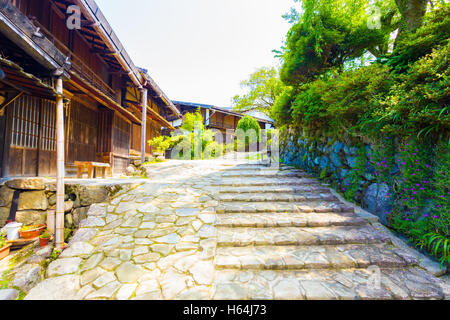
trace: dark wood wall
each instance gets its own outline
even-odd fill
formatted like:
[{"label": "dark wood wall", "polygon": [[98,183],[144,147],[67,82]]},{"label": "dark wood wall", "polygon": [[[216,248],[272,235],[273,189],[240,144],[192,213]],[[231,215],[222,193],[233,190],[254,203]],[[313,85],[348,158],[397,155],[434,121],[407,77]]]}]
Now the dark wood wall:
[{"label": "dark wood wall", "polygon": [[112,150],[114,158],[114,173],[123,173],[129,164],[130,147],[131,139],[131,123],[127,120],[122,117],[116,112],[114,115],[112,126],[112,137],[111,142],[112,146]]},{"label": "dark wood wall", "polygon": [[78,101],[74,100],[71,102],[70,109],[65,113],[69,115],[66,118],[68,123],[66,126],[66,163],[72,163],[76,161],[95,161],[97,152],[97,139],[98,133],[99,113],[96,109],[90,108]]}]

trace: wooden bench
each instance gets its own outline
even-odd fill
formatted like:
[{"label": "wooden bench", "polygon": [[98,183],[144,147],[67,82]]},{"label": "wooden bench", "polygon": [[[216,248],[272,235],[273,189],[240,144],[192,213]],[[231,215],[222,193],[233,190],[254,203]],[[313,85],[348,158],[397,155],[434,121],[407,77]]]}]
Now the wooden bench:
[{"label": "wooden bench", "polygon": [[83,174],[83,173],[87,168],[88,174],[88,179],[93,179],[94,177],[94,170],[98,168],[102,169],[102,177],[105,178],[107,173],[109,177],[112,177],[112,168],[110,164],[106,163],[95,162],[81,161],[76,161],[75,160],[74,165],[78,167],[77,178],[82,178]]}]

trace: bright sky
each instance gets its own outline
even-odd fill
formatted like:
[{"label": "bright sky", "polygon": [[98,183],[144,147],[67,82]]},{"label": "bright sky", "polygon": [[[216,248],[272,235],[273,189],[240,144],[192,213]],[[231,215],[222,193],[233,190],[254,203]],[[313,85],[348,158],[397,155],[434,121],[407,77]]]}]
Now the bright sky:
[{"label": "bright sky", "polygon": [[226,107],[231,105],[232,97],[241,92],[240,83],[259,67],[277,65],[277,60],[271,50],[280,48],[290,25],[281,17],[294,4],[294,0],[111,0],[96,0],[96,1],[136,65],[149,70],[149,73],[170,99],[209,104]]}]

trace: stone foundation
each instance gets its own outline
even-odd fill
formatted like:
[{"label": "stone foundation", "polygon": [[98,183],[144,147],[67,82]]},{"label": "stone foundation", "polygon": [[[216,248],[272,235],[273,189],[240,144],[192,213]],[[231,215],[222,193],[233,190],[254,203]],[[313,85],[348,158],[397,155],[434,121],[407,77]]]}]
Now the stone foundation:
[{"label": "stone foundation", "polygon": [[[7,181],[2,185],[0,185],[0,227],[3,227],[9,216],[13,195],[16,190],[20,190],[18,209],[16,215],[16,221],[25,225],[41,224],[46,223],[47,211],[56,209],[56,185],[55,180],[43,178],[22,178]],[[131,189],[137,185],[128,181],[123,182],[117,181],[109,183],[99,182],[92,180],[87,180],[84,182],[66,180],[65,191],[65,220],[66,236],[70,235],[74,229],[78,228],[81,221],[87,217],[87,211],[92,204],[105,202],[121,191],[126,191]]]}]

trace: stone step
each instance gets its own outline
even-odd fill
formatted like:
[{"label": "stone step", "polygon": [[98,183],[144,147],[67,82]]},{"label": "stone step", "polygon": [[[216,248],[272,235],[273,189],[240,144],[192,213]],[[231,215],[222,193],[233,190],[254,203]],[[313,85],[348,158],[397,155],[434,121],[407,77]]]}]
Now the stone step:
[{"label": "stone step", "polygon": [[320,182],[314,179],[302,178],[298,178],[294,179],[290,178],[283,179],[265,178],[250,178],[242,179],[232,178],[226,177],[212,182],[210,186],[227,187],[240,187],[273,186],[321,186]]},{"label": "stone step", "polygon": [[217,216],[216,225],[218,227],[258,227],[262,228],[277,227],[317,227],[340,226],[361,226],[367,224],[366,220],[357,217],[353,214],[333,213],[323,213],[319,214],[313,213],[293,213],[289,214],[281,213],[255,213],[251,214],[225,214]]},{"label": "stone step", "polygon": [[227,178],[244,178],[248,177],[253,178],[257,177],[260,178],[309,178],[310,176],[306,173],[299,171],[300,172],[284,171],[273,170],[265,171],[259,171],[251,170],[253,171],[245,170],[230,172],[226,172],[222,173],[222,177]]},{"label": "stone step", "polygon": [[377,266],[381,268],[400,268],[410,266],[419,262],[416,259],[408,255],[401,250],[389,245],[355,245],[333,246],[272,246],[250,247],[223,247],[217,248],[215,262],[216,269],[271,270],[291,270],[314,269],[333,269],[366,268],[370,266]]},{"label": "stone step", "polygon": [[220,186],[207,188],[214,193],[236,193],[241,194],[252,193],[259,193],[263,194],[268,193],[284,193],[288,194],[307,193],[316,193],[329,194],[331,193],[330,189],[326,187],[316,186],[276,186],[245,187],[226,187]]},{"label": "stone step", "polygon": [[261,270],[222,270],[216,274],[213,300],[351,300],[377,300],[412,299],[418,300],[435,299],[444,300],[448,292],[443,281],[433,276],[420,268],[410,267],[411,268],[353,269],[327,270],[289,270],[283,271]]},{"label": "stone step", "polygon": [[256,164],[252,165],[250,164],[246,164],[248,165],[241,165],[233,166],[226,168],[226,172],[241,171],[286,171],[305,172],[302,170],[291,167],[280,166],[279,168],[269,166],[265,165]]},{"label": "stone step", "polygon": [[313,212],[320,213],[354,213],[354,208],[340,203],[341,202],[311,201],[305,201],[299,202],[228,202],[222,202],[216,209],[217,214],[230,213],[289,213],[293,212],[300,213],[309,213]]},{"label": "stone step", "polygon": [[390,239],[389,237],[379,232],[373,226],[368,225],[364,226],[321,227],[313,228],[286,227],[272,228],[239,228],[217,227],[217,245],[221,247],[241,247],[254,245],[257,246],[274,246],[278,245],[283,246],[320,245],[334,245],[388,243]]},{"label": "stone step", "polygon": [[285,193],[281,194],[277,193],[263,193],[253,194],[249,193],[241,194],[229,194],[221,192],[221,193],[217,195],[217,200],[224,202],[292,202],[315,201],[326,201],[324,202],[338,201],[338,198],[330,193],[328,194],[314,193],[292,194]]}]

